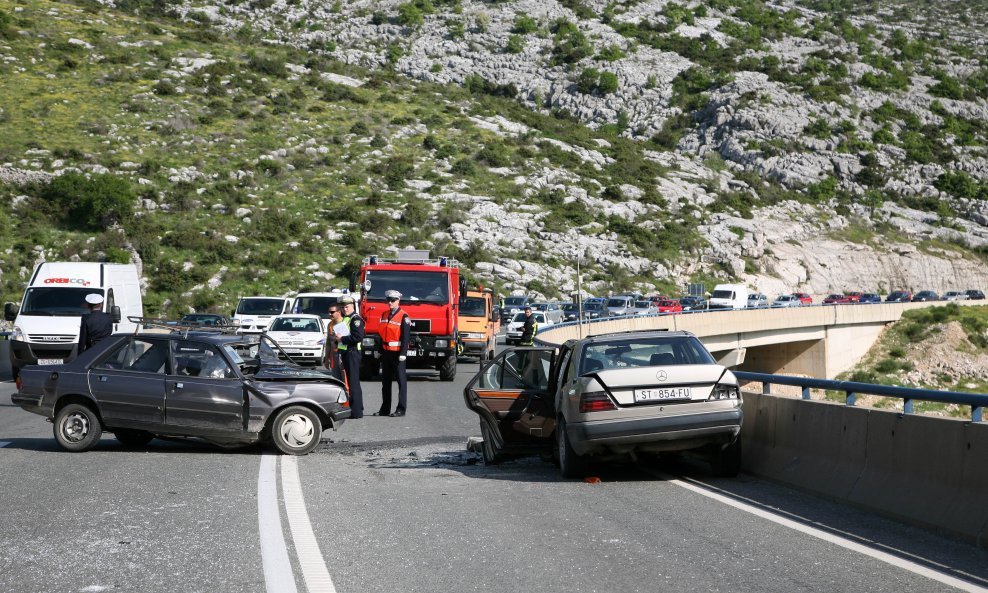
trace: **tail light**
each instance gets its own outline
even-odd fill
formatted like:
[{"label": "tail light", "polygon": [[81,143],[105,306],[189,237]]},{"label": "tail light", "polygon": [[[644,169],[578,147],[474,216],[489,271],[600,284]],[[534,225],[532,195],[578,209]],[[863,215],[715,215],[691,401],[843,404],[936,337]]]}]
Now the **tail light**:
[{"label": "tail light", "polygon": [[710,401],[732,399],[740,399],[740,394],[737,386],[727,385],[716,385],[707,400]]},{"label": "tail light", "polygon": [[19,374],[16,380],[15,379],[15,384],[18,391],[22,390],[22,379],[20,375]]},{"label": "tail light", "polygon": [[580,413],[584,413],[613,410],[617,409],[606,392],[600,391],[595,392],[587,392],[582,394],[580,398]]}]

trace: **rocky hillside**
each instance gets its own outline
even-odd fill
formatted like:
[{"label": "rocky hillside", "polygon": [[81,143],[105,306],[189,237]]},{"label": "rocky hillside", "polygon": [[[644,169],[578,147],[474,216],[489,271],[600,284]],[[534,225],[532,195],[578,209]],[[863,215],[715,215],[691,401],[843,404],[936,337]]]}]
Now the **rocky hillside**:
[{"label": "rocky hillside", "polygon": [[688,281],[742,280],[765,292],[988,287],[983,255],[988,237],[988,101],[984,13],[973,0],[940,3],[821,0],[769,3],[750,0],[663,2],[413,0],[409,2],[83,0],[73,3],[0,0],[0,237],[0,291],[6,301],[17,297],[28,269],[37,259],[94,258],[141,262],[152,289],[152,313],[228,307],[241,293],[278,293],[344,284],[362,255],[412,245],[459,256],[472,278],[508,291],[531,291],[553,296],[572,291],[579,256],[590,293],[629,288],[671,290]]}]

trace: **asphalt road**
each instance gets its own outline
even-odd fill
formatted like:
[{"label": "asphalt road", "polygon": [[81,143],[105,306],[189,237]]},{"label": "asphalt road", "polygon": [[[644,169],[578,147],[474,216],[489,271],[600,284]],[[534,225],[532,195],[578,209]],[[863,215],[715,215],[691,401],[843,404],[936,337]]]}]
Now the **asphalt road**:
[{"label": "asphalt road", "polygon": [[[128,450],[106,435],[94,452],[73,454],[58,450],[46,420],[10,406],[11,383],[0,384],[0,471],[0,592],[56,592],[342,592],[585,591],[930,592],[958,590],[951,578],[964,578],[970,591],[988,590],[988,552],[745,475],[733,480],[712,478],[704,465],[688,461],[611,464],[596,469],[601,483],[562,480],[550,460],[534,457],[486,467],[478,454],[466,451],[467,438],[479,434],[476,418],[464,407],[461,390],[478,365],[466,362],[451,384],[421,375],[411,380],[408,415],[402,418],[366,417],[327,434],[315,453],[290,461],[261,447],[232,452],[193,442],[154,441],[144,449]],[[381,402],[378,384],[364,383],[366,410],[373,412]]]}]

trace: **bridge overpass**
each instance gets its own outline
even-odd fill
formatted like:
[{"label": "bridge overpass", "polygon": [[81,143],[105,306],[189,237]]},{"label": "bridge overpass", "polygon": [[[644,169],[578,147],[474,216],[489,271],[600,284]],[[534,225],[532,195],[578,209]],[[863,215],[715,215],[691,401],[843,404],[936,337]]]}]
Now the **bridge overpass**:
[{"label": "bridge overpass", "polygon": [[[551,326],[538,333],[537,340],[545,344],[561,344],[567,340],[583,336],[648,329],[685,330],[694,333],[718,359],[725,360],[734,352],[740,353],[742,362],[735,368],[745,371],[778,374],[800,375],[830,379],[854,366],[871,347],[887,325],[900,319],[905,310],[944,305],[948,302],[892,303],[849,305],[832,305],[786,308],[729,310],[663,315],[619,317],[579,324],[574,322]],[[959,305],[987,305],[987,301],[955,301]]]}]

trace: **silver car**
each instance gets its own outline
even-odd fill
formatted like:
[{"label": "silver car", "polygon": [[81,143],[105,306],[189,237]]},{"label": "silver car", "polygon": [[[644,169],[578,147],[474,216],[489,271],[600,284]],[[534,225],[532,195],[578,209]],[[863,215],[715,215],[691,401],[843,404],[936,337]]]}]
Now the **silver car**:
[{"label": "silver car", "polygon": [[778,296],[770,307],[775,308],[785,308],[802,306],[802,302],[795,295],[789,294]]},{"label": "silver car", "polygon": [[464,391],[465,404],[479,416],[483,441],[481,449],[486,463],[494,463],[506,456],[554,450],[564,478],[582,477],[591,461],[642,452],[698,451],[708,458],[716,475],[736,476],[741,466],[741,397],[736,377],[726,368],[717,364],[701,342],[690,332],[649,331],[609,334],[568,341],[559,348],[518,348],[505,351],[489,363],[470,381]]}]

